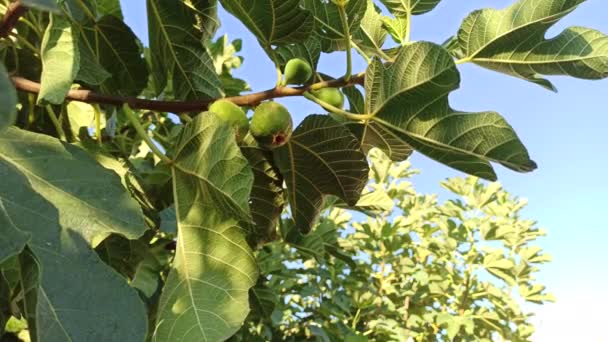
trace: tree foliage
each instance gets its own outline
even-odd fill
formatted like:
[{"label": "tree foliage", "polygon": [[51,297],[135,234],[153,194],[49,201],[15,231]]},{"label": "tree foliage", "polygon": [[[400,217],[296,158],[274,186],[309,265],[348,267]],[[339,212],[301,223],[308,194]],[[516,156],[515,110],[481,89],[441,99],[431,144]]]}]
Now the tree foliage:
[{"label": "tree foliage", "polygon": [[[533,329],[512,295],[538,304],[550,299],[533,280],[536,264],[547,261],[539,249],[528,244],[542,233],[517,215],[523,204],[492,184],[486,186],[473,178],[447,181],[444,186],[465,199],[438,204],[432,197],[416,195],[403,180],[411,171],[369,151],[380,149],[394,162],[404,161],[415,151],[469,175],[495,181],[494,163],[518,172],[531,172],[537,167],[520,138],[502,115],[493,111],[465,112],[451,107],[448,97],[460,87],[459,64],[468,63],[554,89],[545,76],[562,75],[594,80],[608,76],[608,38],[597,30],[569,27],[552,39],[546,31],[586,0],[518,0],[505,8],[473,11],[443,44],[411,41],[412,16],[426,14],[441,5],[441,1],[345,0],[146,0],[149,42],[141,42],[123,20],[119,0],[0,0],[0,222],[0,334],[36,341],[218,341],[234,338],[293,338],[397,340],[407,337],[466,340],[470,336],[527,340]],[[207,109],[221,98],[249,111],[270,100],[297,95],[320,105],[319,113],[311,113],[271,149],[251,135],[235,137],[235,128]],[[232,74],[244,61],[241,41],[217,36],[220,7],[250,30],[276,68],[267,74],[278,81],[273,89],[261,90]],[[314,77],[300,85],[284,86],[283,70],[293,58],[310,65]],[[330,75],[316,67],[323,54],[345,51],[344,70]],[[351,223],[338,208],[354,210],[371,217],[367,222]],[[354,52],[369,62],[366,70],[351,70]],[[329,89],[348,99],[346,110],[340,95],[331,101],[320,95]],[[317,285],[299,283],[314,278]]]},{"label": "tree foliage", "polygon": [[377,150],[370,154],[372,168],[366,196],[387,197],[386,208],[366,212],[372,215],[366,218],[340,208],[328,209],[313,233],[303,236],[296,232],[290,218],[283,218],[281,233],[287,243],[273,242],[256,253],[261,272],[261,279],[253,290],[251,302],[254,310],[247,323],[234,340],[250,341],[263,340],[336,340],[408,341],[410,337],[417,341],[437,340],[442,341],[490,341],[497,335],[512,341],[528,340],[534,331],[530,321],[531,314],[521,306],[525,302],[540,304],[554,300],[535,279],[538,266],[551,260],[534,242],[546,233],[533,222],[520,216],[527,202],[511,196],[497,183],[484,184],[474,177],[447,179],[441,186],[458,197],[440,204],[437,195],[424,195],[416,192],[410,179],[417,173],[408,162],[393,163]]}]

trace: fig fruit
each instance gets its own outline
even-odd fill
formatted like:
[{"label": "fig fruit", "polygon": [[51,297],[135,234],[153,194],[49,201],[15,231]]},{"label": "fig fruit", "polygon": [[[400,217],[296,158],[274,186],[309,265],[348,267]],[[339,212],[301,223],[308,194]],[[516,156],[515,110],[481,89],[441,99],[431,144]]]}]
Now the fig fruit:
[{"label": "fig fruit", "polygon": [[282,146],[288,142],[292,133],[293,124],[291,116],[287,109],[281,104],[274,102],[264,102],[256,108],[251,121],[251,133],[261,146],[268,149],[273,149]]},{"label": "fig fruit", "polygon": [[315,90],[311,91],[312,95],[313,95],[320,100],[333,106],[341,109],[344,105],[345,99],[343,93],[339,89],[335,88],[321,88],[323,89]]},{"label": "fig fruit", "polygon": [[309,63],[301,58],[295,58],[288,61],[285,67],[285,84],[305,84],[310,80],[313,75],[313,71]]},{"label": "fig fruit", "polygon": [[215,114],[220,118],[235,128],[235,132],[237,142],[241,142],[247,133],[249,129],[249,122],[245,113],[240,107],[230,101],[226,100],[218,100],[209,107],[209,111]]}]

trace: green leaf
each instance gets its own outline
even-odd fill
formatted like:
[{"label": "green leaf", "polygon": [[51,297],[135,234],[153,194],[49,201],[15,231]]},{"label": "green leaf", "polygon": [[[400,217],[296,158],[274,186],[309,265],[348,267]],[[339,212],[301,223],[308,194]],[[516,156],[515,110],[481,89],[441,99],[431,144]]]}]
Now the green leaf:
[{"label": "green leaf", "polygon": [[26,6],[42,10],[49,11],[57,12],[59,9],[56,0],[21,0],[21,3]]},{"label": "green leaf", "polygon": [[253,33],[263,47],[267,50],[272,46],[279,46],[288,44],[301,42],[307,39],[313,31],[314,21],[312,13],[300,7],[300,0],[264,0],[260,1],[246,0],[221,0],[223,7],[229,12],[236,17]]},{"label": "green leaf", "polygon": [[328,116],[322,115],[310,115],[302,122],[294,132],[288,144],[274,151],[275,161],[285,179],[292,215],[299,231],[305,233],[309,232],[315,223],[322,208],[325,195],[336,195],[350,205],[355,205],[360,198],[361,192],[367,181],[369,169],[365,156],[358,148],[358,141],[346,128]]},{"label": "green leaf", "polygon": [[[10,128],[0,136],[0,173],[9,181],[0,187],[3,209],[0,220],[10,221],[11,227],[30,237],[27,244],[35,255],[37,277],[29,281],[26,288],[30,298],[34,296],[34,302],[28,301],[26,311],[31,330],[41,341],[86,340],[142,340],[146,333],[146,317],[145,310],[137,295],[118,274],[103,264],[91,247],[94,241],[111,233],[116,233],[134,238],[143,233],[144,225],[140,210],[122,186],[118,177],[111,171],[103,169],[82,150],[47,136]],[[83,315],[82,312],[95,312],[97,315]],[[27,268],[31,266],[22,266],[22,272],[27,273]],[[75,283],[65,279],[79,279]],[[124,325],[124,321],[130,321],[129,327]],[[7,226],[3,226],[3,236]]]},{"label": "green leaf", "polygon": [[161,297],[154,341],[190,340],[195,341],[218,341],[227,339],[240,328],[249,311],[248,290],[255,285],[257,277],[257,267],[255,259],[245,239],[245,232],[238,223],[243,220],[250,221],[248,203],[253,177],[247,161],[241,154],[235,140],[234,130],[212,114],[205,112],[186,125],[178,138],[173,169],[173,188],[178,228],[177,248],[174,263]]},{"label": "green leaf", "polygon": [[80,53],[80,67],[76,79],[90,85],[98,86],[104,83],[108,78],[112,76],[99,62],[91,50],[85,46],[81,39],[81,44],[79,49]]},{"label": "green leaf", "polygon": [[408,27],[408,17],[396,17],[394,18],[382,16],[382,22],[385,28],[397,44],[402,44],[406,39]]},{"label": "green leaf", "polygon": [[161,220],[160,229],[162,232],[175,235],[177,232],[177,220],[174,205],[161,211],[159,215]]},{"label": "green leaf", "polygon": [[376,190],[363,194],[358,202],[353,206],[348,205],[342,201],[338,201],[333,204],[339,208],[354,210],[359,211],[369,216],[373,216],[391,211],[395,205],[393,201],[384,190],[380,189],[376,189]]},{"label": "green leaf", "polygon": [[[347,121],[343,123],[359,141],[361,150],[368,154],[373,147],[381,149],[392,161],[402,161],[407,159],[413,152],[412,148],[401,139],[381,125],[371,121],[363,123],[352,121]],[[360,91],[355,87],[348,87],[341,89],[349,100],[350,108],[349,112],[362,114],[366,114],[365,101]]]},{"label": "green leaf", "polygon": [[[98,84],[105,80],[102,84],[102,91],[113,95],[132,96],[138,95],[147,86],[148,72],[147,66],[142,54],[141,44],[130,28],[118,18],[107,14],[95,22],[81,26],[81,41],[80,48],[84,62],[91,63],[93,57],[96,62],[91,65],[83,65],[84,71],[80,73],[77,78],[91,84]],[[107,72],[111,73],[111,77],[107,78]]]},{"label": "green leaf", "polygon": [[[314,14],[315,26],[315,33],[317,37],[322,43],[323,52],[341,51],[346,49],[344,28],[343,28],[337,6],[330,1],[308,0],[303,0],[302,3],[304,7],[308,9]],[[349,0],[345,8],[351,36],[355,35],[360,26],[367,7],[367,0]]]},{"label": "green leaf", "polygon": [[426,13],[431,11],[438,5],[441,0],[380,0],[395,16],[399,17],[403,17],[408,15],[408,13],[412,15],[418,15]]},{"label": "green leaf", "polygon": [[245,137],[241,151],[248,160],[254,175],[254,181],[251,193],[250,202],[251,213],[255,223],[254,236],[257,244],[271,241],[276,238],[276,227],[284,206],[285,202],[283,187],[283,178],[272,162],[272,154],[258,146],[255,140],[250,134]]},{"label": "green leaf", "polygon": [[378,55],[378,53],[382,51],[382,47],[386,39],[387,33],[383,25],[383,17],[380,13],[380,9],[375,6],[373,0],[366,0],[368,1],[366,10],[360,24],[360,29],[355,32],[352,36],[354,43],[368,56],[373,56]]},{"label": "green leaf", "polygon": [[1,268],[0,271],[0,336],[4,336],[5,328],[6,324],[11,316],[10,303],[12,296],[12,290],[10,286],[9,282],[5,277]]},{"label": "green leaf", "polygon": [[133,279],[139,263],[143,260],[146,255],[146,250],[147,246],[144,242],[137,240],[132,240],[126,239],[118,235],[111,235],[96,247],[95,249],[101,260],[118,272],[130,280]]},{"label": "green leaf", "polygon": [[581,27],[570,27],[551,39],[545,39],[547,32],[555,23],[575,9],[583,0],[521,0],[502,10],[489,9],[479,10],[472,13],[465,19],[458,33],[458,47],[464,55],[464,59],[489,69],[524,79],[542,86],[555,91],[553,84],[539,75],[565,75],[586,79],[599,79],[608,77],[608,37],[598,31]]},{"label": "green leaf", "polygon": [[527,151],[509,124],[496,112],[467,113],[457,111],[449,107],[448,94],[459,87],[460,76],[450,55],[440,46],[425,42],[417,42],[402,48],[394,63],[384,66],[379,60],[375,60],[368,68],[366,75],[367,112],[374,114],[371,121],[378,124],[408,145],[427,156],[451,167],[485,179],[495,180],[496,176],[489,161],[495,161],[515,171],[528,172],[535,169],[536,165],[530,158]]},{"label": "green leaf", "polygon": [[151,58],[154,73],[161,73],[169,77],[172,82],[173,89],[176,99],[185,100],[201,99],[222,97],[221,89],[222,85],[217,75],[209,52],[205,46],[202,32],[194,28],[197,24],[196,12],[182,2],[177,2],[169,0],[147,0]]},{"label": "green leaf", "polygon": [[41,44],[41,57],[43,68],[41,79],[41,88],[38,97],[38,104],[44,104],[48,103],[57,104],[64,103],[65,97],[78,73],[80,66],[80,55],[78,47],[79,36],[77,31],[73,30],[71,23],[67,18],[57,15],[51,14],[49,23]]},{"label": "green leaf", "polygon": [[17,96],[16,91],[12,82],[9,77],[6,69],[2,63],[0,63],[0,132],[4,130],[7,127],[13,125],[16,119],[16,114]]},{"label": "green leaf", "polygon": [[120,0],[96,0],[96,6],[97,12],[103,15],[111,15],[117,18],[122,20],[123,16],[120,3]]},{"label": "green leaf", "polygon": [[[60,224],[78,232],[88,243],[100,242],[113,232],[119,233],[129,238],[136,238],[142,234],[145,229],[141,210],[137,204],[128,194],[115,173],[98,165],[85,150],[59,141],[49,136],[33,133],[10,127],[0,135],[0,154],[1,172],[7,177],[12,174],[22,174],[24,178],[19,177],[19,181],[9,182],[13,186],[29,185],[37,193],[53,204],[59,211]],[[22,205],[17,213],[9,212],[9,216],[15,223],[19,212],[26,210],[30,212],[38,212],[37,208],[27,204],[28,196],[20,196],[12,191],[11,202]],[[1,196],[8,196],[11,192],[9,188]]]},{"label": "green leaf", "polygon": [[258,319],[265,319],[270,318],[275,308],[279,302],[279,297],[277,293],[275,293],[273,289],[263,283],[258,282],[255,287],[251,288],[250,297],[252,312]]},{"label": "green leaf", "polygon": [[218,0],[184,0],[184,3],[191,7],[195,11],[195,15],[197,23],[197,28],[203,33],[202,39],[209,39],[213,37],[220,26],[220,23],[218,15]]},{"label": "green leaf", "polygon": [[369,121],[364,123],[348,122],[346,126],[360,142],[361,148],[367,155],[371,149],[375,147],[381,149],[392,161],[402,161],[407,159],[412,154],[413,150],[406,142],[393,132],[382,125],[373,121]]},{"label": "green leaf", "polygon": [[350,107],[349,112],[353,113],[364,114],[366,110],[365,105],[365,101],[363,96],[358,88],[354,86],[350,87],[346,87],[341,89],[344,94],[348,100]]}]

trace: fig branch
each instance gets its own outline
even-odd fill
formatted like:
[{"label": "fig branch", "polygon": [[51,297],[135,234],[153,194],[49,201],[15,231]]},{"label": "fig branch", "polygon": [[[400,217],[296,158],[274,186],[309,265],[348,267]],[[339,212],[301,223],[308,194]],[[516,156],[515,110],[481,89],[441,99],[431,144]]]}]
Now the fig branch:
[{"label": "fig branch", "polygon": [[[126,97],[120,96],[99,94],[90,90],[80,89],[72,89],[67,93],[66,100],[83,102],[94,104],[105,104],[119,106],[127,104],[134,109],[141,109],[154,111],[178,113],[193,112],[200,112],[208,109],[209,105],[218,99],[212,99],[197,101],[167,101],[143,99],[135,97]],[[298,96],[303,96],[304,93],[312,89],[347,87],[359,84],[364,85],[364,73],[355,74],[348,82],[343,78],[319,82],[308,86],[292,87],[282,87],[274,88],[259,92],[244,95],[224,98],[240,106],[254,106],[264,101],[276,98]],[[11,79],[17,89],[28,93],[37,94],[40,92],[41,84],[22,77],[14,76]]]}]

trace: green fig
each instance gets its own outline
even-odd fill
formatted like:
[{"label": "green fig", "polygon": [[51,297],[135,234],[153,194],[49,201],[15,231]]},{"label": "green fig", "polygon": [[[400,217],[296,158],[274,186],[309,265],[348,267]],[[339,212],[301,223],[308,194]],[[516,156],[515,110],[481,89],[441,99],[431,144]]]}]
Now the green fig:
[{"label": "green fig", "polygon": [[285,84],[305,84],[310,80],[313,75],[313,71],[309,63],[301,58],[295,58],[288,61],[285,67]]},{"label": "green fig", "polygon": [[273,149],[281,146],[287,143],[291,137],[293,125],[291,116],[287,109],[281,104],[274,102],[264,102],[256,108],[251,121],[251,133],[261,146],[268,149]]},{"label": "green fig", "polygon": [[342,109],[344,105],[345,99],[343,93],[339,89],[335,88],[321,88],[323,89],[315,90],[311,91],[312,95],[313,95],[320,100],[335,107]]},{"label": "green fig", "polygon": [[226,100],[218,100],[209,107],[209,111],[217,115],[221,119],[228,123],[234,127],[236,132],[236,138],[237,142],[241,142],[247,133],[249,129],[249,122],[245,113],[240,107],[230,101]]}]

